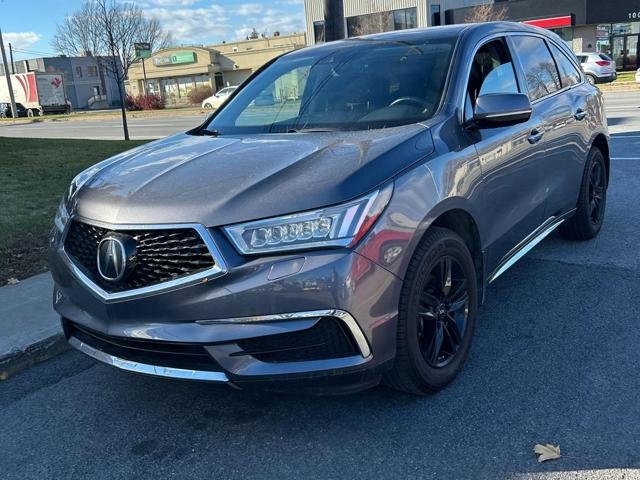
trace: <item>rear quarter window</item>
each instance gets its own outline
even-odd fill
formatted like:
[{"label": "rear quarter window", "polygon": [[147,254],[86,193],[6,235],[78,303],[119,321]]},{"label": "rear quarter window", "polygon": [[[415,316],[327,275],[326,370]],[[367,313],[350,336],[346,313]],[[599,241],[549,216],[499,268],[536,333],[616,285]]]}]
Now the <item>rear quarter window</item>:
[{"label": "rear quarter window", "polygon": [[562,87],[566,87],[574,85],[580,82],[581,78],[580,74],[577,69],[568,57],[558,47],[551,43],[549,43],[550,49],[556,62],[560,75]]}]

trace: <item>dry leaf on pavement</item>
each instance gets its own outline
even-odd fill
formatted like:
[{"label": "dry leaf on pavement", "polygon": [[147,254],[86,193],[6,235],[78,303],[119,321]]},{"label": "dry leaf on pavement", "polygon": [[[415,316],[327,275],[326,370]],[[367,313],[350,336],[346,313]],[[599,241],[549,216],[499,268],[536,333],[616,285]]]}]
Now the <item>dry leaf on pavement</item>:
[{"label": "dry leaf on pavement", "polygon": [[538,462],[540,463],[549,460],[557,459],[561,457],[560,449],[559,445],[555,446],[551,444],[536,444],[534,448],[534,453],[538,455]]}]

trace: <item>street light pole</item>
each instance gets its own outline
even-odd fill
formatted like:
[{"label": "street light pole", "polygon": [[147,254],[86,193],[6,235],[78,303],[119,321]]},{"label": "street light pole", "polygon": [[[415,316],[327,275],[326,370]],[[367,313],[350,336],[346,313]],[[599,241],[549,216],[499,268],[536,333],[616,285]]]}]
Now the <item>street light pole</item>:
[{"label": "street light pole", "polygon": [[14,74],[15,74],[15,64],[13,56],[13,50],[12,45],[9,41],[8,46],[9,44],[9,48],[11,67],[11,73]]},{"label": "street light pole", "polygon": [[12,116],[14,119],[18,116],[17,109],[14,94],[11,81],[11,75],[9,71],[7,59],[1,29],[0,30],[0,47],[2,58],[5,75],[9,92],[10,99],[12,111]]}]

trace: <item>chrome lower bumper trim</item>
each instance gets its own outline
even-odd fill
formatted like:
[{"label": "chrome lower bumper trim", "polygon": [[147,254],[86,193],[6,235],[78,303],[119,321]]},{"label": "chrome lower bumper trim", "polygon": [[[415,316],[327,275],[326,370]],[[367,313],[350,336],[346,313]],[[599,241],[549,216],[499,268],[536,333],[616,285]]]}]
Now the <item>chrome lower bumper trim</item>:
[{"label": "chrome lower bumper trim", "polygon": [[227,377],[223,372],[193,370],[177,368],[146,364],[132,361],[111,355],[96,349],[72,336],[69,339],[70,345],[89,356],[99,361],[104,363],[126,371],[149,375],[174,379],[195,380],[213,382],[229,382]]},{"label": "chrome lower bumper trim", "polygon": [[362,331],[353,316],[346,311],[335,309],[322,310],[298,312],[257,316],[220,319],[200,320],[195,322],[202,325],[212,324],[231,323],[248,323],[271,322],[283,321],[301,319],[319,317],[333,317],[342,321],[351,333],[359,348],[361,355],[365,358],[369,357],[371,353],[369,345]]}]

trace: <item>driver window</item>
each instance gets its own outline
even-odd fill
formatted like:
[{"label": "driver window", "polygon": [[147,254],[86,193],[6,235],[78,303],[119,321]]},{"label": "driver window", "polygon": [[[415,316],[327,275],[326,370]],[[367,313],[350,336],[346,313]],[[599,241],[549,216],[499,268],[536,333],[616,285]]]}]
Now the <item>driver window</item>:
[{"label": "driver window", "polygon": [[484,44],[476,53],[472,62],[469,80],[467,85],[465,105],[465,122],[473,119],[473,112],[477,98],[481,95],[492,93],[519,93],[518,86],[512,62],[503,38]]}]

